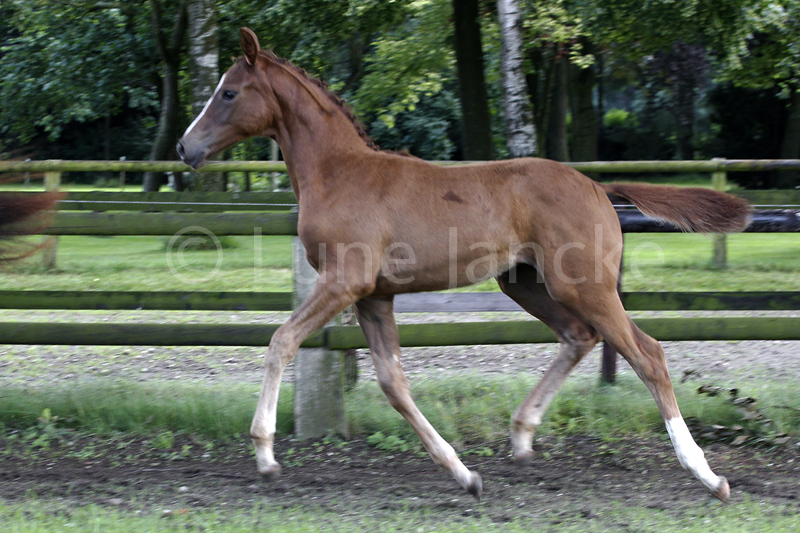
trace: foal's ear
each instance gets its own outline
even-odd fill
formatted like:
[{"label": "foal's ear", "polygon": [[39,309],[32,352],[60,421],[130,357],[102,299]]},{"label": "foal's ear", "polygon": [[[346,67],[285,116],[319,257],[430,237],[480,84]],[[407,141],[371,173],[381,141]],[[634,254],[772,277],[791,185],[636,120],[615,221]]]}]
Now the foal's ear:
[{"label": "foal's ear", "polygon": [[259,51],[260,47],[257,37],[253,31],[248,28],[242,27],[240,30],[240,44],[244,53],[245,59],[248,65],[254,65]]}]

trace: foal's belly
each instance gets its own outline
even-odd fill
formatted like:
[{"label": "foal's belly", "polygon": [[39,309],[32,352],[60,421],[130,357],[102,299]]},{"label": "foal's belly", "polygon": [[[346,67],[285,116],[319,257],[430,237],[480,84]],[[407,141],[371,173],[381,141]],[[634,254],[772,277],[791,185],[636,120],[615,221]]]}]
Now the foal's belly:
[{"label": "foal's belly", "polygon": [[447,254],[435,261],[427,261],[423,258],[408,257],[403,260],[384,260],[376,279],[375,296],[414,292],[420,292],[444,290],[476,284],[497,276],[509,270],[515,263],[514,258],[504,250],[488,250],[473,250],[466,254],[458,254],[457,258],[451,260]]}]

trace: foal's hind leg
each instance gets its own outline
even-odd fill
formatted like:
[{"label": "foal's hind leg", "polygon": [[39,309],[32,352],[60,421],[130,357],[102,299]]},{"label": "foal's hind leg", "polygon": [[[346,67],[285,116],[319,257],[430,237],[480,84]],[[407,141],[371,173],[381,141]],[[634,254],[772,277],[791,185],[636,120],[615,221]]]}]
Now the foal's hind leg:
[{"label": "foal's hind leg", "polygon": [[702,450],[693,439],[680,412],[673,390],[666,363],[663,349],[658,342],[640,330],[624,312],[620,303],[617,313],[609,314],[605,322],[611,322],[612,329],[606,329],[604,324],[597,325],[606,339],[629,363],[648,388],[656,401],[663,418],[678,459],[683,468],[688,470],[708,488],[710,492],[723,501],[727,501],[730,493],[729,485],[726,479],[713,473],[705,458]]},{"label": "foal's hind leg", "polygon": [[482,492],[482,481],[480,475],[467,469],[459,459],[454,450],[436,431],[419,410],[415,404],[409,392],[409,384],[401,366],[399,337],[393,311],[393,297],[383,299],[371,298],[358,301],[355,305],[356,316],[369,344],[379,384],[390,403],[412,426],[435,463],[451,473],[463,488],[479,500]]},{"label": "foal's hind leg", "polygon": [[625,358],[650,391],[655,400],[663,418],[678,459],[683,468],[689,471],[708,488],[710,492],[722,501],[727,501],[730,493],[729,485],[726,479],[714,474],[705,459],[703,451],[694,441],[680,412],[673,390],[666,363],[663,349],[658,342],[640,330],[627,315],[614,289],[600,290],[597,284],[594,293],[575,302],[570,306],[601,333],[604,338]]},{"label": "foal's hind leg", "polygon": [[599,336],[593,328],[587,325],[566,308],[551,298],[543,283],[537,283],[537,270],[527,265],[518,265],[513,271],[505,273],[497,278],[500,288],[524,309],[554,330],[561,344],[560,352],[536,386],[514,413],[512,421],[512,442],[514,461],[521,465],[529,462],[533,455],[532,440],[537,428],[541,423],[543,415],[558,390],[575,367],[599,340]]}]

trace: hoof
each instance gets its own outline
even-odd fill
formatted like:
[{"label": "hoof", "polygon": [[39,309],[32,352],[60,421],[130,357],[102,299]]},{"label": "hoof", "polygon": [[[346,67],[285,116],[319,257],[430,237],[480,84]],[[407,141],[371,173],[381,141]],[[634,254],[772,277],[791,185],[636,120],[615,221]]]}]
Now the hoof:
[{"label": "hoof", "polygon": [[514,454],[513,459],[514,464],[519,467],[523,467],[528,465],[532,462],[534,455],[533,451],[518,454]]},{"label": "hoof", "polygon": [[467,492],[477,499],[477,501],[480,501],[483,489],[482,480],[481,476],[477,472],[472,472],[470,484],[466,488]]},{"label": "hoof", "polygon": [[730,489],[728,481],[725,477],[719,477],[720,482],[716,490],[712,494],[721,501],[725,503],[729,502],[730,493]]},{"label": "hoof", "polygon": [[272,482],[276,481],[280,478],[281,474],[281,467],[278,463],[273,466],[271,466],[266,470],[260,472],[261,477],[263,482]]}]

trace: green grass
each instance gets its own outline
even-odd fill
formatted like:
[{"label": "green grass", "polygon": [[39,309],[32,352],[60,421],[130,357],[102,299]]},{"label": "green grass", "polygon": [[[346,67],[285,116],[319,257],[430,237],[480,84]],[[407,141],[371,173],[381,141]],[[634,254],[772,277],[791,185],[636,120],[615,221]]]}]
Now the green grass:
[{"label": "green grass", "polygon": [[[37,419],[45,409],[58,418],[57,426],[85,431],[99,435],[113,435],[121,432],[142,435],[149,435],[167,430],[172,432],[194,434],[210,438],[238,436],[249,430],[259,391],[257,386],[227,384],[223,385],[186,385],[160,382],[125,382],[117,380],[98,380],[67,387],[34,389],[28,388],[4,387],[0,396],[0,423],[10,428],[27,428],[38,424]],[[278,407],[279,417],[278,431],[285,436],[292,431],[292,386],[284,386]]]},{"label": "green grass", "polygon": [[[0,289],[77,290],[187,290],[230,291],[291,291],[291,236],[254,237],[227,237],[221,241],[221,250],[189,251],[182,253],[175,247],[168,251],[168,239],[150,236],[132,237],[123,236],[105,237],[65,236],[60,238],[58,253],[58,269],[49,272],[42,269],[38,258],[33,258],[0,274]],[[219,269],[215,271],[219,260]]]},{"label": "green grass", "polygon": [[[536,383],[534,379],[515,377],[486,377],[471,375],[444,379],[428,379],[411,389],[419,408],[445,439],[458,445],[470,445],[502,439],[507,436],[512,413]],[[619,376],[616,386],[599,386],[594,378],[570,379],[556,397],[547,412],[538,433],[544,435],[587,434],[605,438],[664,433],[663,422],[652,398],[643,384],[634,376]],[[390,408],[379,390],[371,384],[362,384],[352,393],[347,408],[352,434],[368,436],[379,431],[385,436],[394,436],[408,443],[417,443],[416,436],[399,415]],[[800,406],[800,392],[790,385],[765,384],[739,393],[757,397],[762,412],[776,423],[772,431],[800,435],[800,411],[775,407],[779,405]],[[702,396],[695,392],[697,385],[675,383],[675,391],[684,416],[698,418],[706,424],[734,425],[742,423],[740,412],[723,398]]]},{"label": "green grass", "polygon": [[623,278],[623,291],[793,291],[800,287],[800,234],[737,234],[728,236],[728,269],[720,270],[711,266],[712,242],[707,236],[692,234],[631,234],[625,236],[625,258]]},{"label": "green grass", "polygon": [[[216,438],[245,435],[249,428],[258,395],[257,386],[212,385],[101,380],[66,387],[4,387],[0,396],[0,425],[18,429],[36,427],[44,409],[57,418],[56,426],[77,429],[99,435],[112,435],[121,432],[145,435],[166,431]],[[419,408],[447,441],[454,442],[457,448],[506,438],[512,413],[536,382],[530,379],[517,377],[489,377],[474,375],[425,380],[411,389]],[[663,423],[648,390],[634,377],[620,376],[615,387],[599,387],[593,378],[571,379],[550,406],[540,430],[542,434],[587,434],[606,437],[663,433]],[[419,442],[409,425],[392,409],[375,383],[362,383],[346,395],[346,409],[351,436],[358,438],[370,437],[379,432],[400,446],[404,443],[417,448]],[[775,421],[775,431],[800,435],[800,411],[775,406],[800,406],[800,392],[787,385],[766,384],[740,392],[757,398],[762,412]],[[696,385],[676,384],[675,388],[684,416],[698,418],[709,424],[729,425],[742,422],[739,412],[723,398],[702,396],[695,393]],[[278,433],[286,437],[293,429],[292,386],[283,384],[278,409]]]},{"label": "green grass", "polygon": [[[220,291],[290,291],[292,287],[291,270],[291,238],[287,236],[245,237],[223,238],[221,250],[189,251],[179,255],[177,248],[167,251],[168,239],[160,237],[100,237],[66,236],[59,239],[58,268],[50,272],[42,270],[38,256],[7,269],[0,274],[0,289],[76,290],[197,290]],[[625,261],[622,287],[627,291],[729,291],[758,290],[793,291],[800,285],[800,234],[736,234],[728,237],[728,269],[720,270],[711,266],[712,244],[707,236],[691,234],[630,234],[625,236]],[[497,291],[497,284],[493,279],[458,291]]]},{"label": "green grass", "polygon": [[659,532],[688,531],[699,533],[781,533],[800,529],[800,516],[794,506],[754,501],[747,498],[733,505],[697,505],[681,513],[649,508],[628,502],[612,504],[603,508],[590,520],[577,513],[567,513],[549,509],[507,522],[497,523],[488,518],[467,514],[461,516],[461,510],[422,509],[374,510],[368,513],[344,508],[340,513],[305,507],[285,509],[265,501],[247,509],[229,509],[219,506],[208,509],[191,509],[163,518],[163,510],[125,511],[94,505],[68,509],[54,501],[40,501],[31,496],[26,502],[11,504],[0,502],[0,520],[6,533],[42,533],[72,531],[78,532],[141,533],[156,531],[203,531],[210,533],[269,532],[273,533],[379,531],[383,533],[404,532],[437,532],[444,533],[498,531],[520,533],[535,530],[584,533],[615,531]]}]

